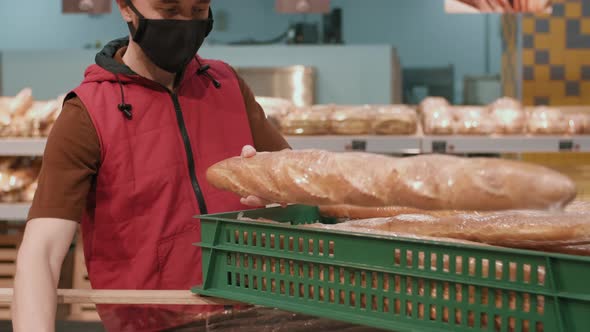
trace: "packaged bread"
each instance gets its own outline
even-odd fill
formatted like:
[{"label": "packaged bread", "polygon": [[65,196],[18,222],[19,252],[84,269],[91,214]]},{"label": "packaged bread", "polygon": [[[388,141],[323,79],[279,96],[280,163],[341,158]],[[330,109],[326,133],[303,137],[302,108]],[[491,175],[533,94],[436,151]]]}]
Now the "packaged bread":
[{"label": "packaged bread", "polygon": [[580,135],[590,133],[590,114],[586,113],[573,113],[565,115],[566,120],[568,125],[567,133],[571,135]]},{"label": "packaged bread", "polygon": [[373,207],[368,207],[348,205],[330,205],[319,207],[320,214],[325,217],[341,219],[364,219],[386,217],[392,217],[405,214],[421,214],[439,217],[453,215],[462,212],[460,211],[430,210],[424,210],[415,208],[395,206]]},{"label": "packaged bread", "polygon": [[374,113],[372,127],[372,132],[379,135],[411,135],[416,133],[418,120],[416,111],[408,106],[404,105],[389,105],[387,106],[376,106],[374,109]]},{"label": "packaged bread", "polygon": [[363,106],[335,106],[332,113],[330,115],[330,130],[332,134],[343,135],[365,135],[369,133],[371,125],[372,115],[372,110],[370,106],[365,105]]},{"label": "packaged bread", "polygon": [[23,189],[21,196],[20,201],[25,202],[32,202],[34,198],[34,196],[38,186],[38,180],[36,180]]},{"label": "packaged bread", "polygon": [[31,169],[18,169],[16,170],[8,170],[0,172],[0,201],[8,203],[19,202],[22,197],[22,191],[30,185],[35,180],[36,176],[35,172]]},{"label": "packaged bread", "polygon": [[285,150],[278,152],[264,152],[250,158],[235,157],[220,162],[207,169],[207,180],[215,187],[233,192],[245,197],[253,195],[270,202],[318,205],[333,205],[344,204],[360,206],[403,206],[431,210],[474,210],[537,209],[559,208],[564,206],[575,198],[576,192],[575,186],[569,178],[557,172],[541,166],[509,160],[486,158],[463,158],[445,155],[422,155],[404,158],[394,158],[381,155],[354,152],[336,153],[318,150]]},{"label": "packaged bread", "polygon": [[425,134],[434,135],[450,135],[454,134],[455,130],[455,123],[452,109],[448,106],[441,105],[437,107],[430,107],[423,110],[423,126]]},{"label": "packaged bread", "polygon": [[276,128],[280,128],[281,119],[295,109],[295,105],[290,101],[286,99],[281,98],[269,97],[261,97],[257,96],[255,98],[258,103],[264,111],[267,118]]},{"label": "packaged bread", "polygon": [[290,135],[325,135],[330,133],[330,116],[333,110],[334,105],[318,105],[316,106],[296,109],[282,118],[280,126],[283,134]]},{"label": "packaged bread", "polygon": [[441,97],[427,97],[420,103],[418,108],[420,112],[421,113],[428,112],[434,110],[439,109],[442,107],[449,107],[450,105],[448,101],[445,98]]},{"label": "packaged bread", "polygon": [[578,200],[576,200],[566,206],[565,211],[568,212],[586,212],[590,213],[590,201]]},{"label": "packaged bread", "polygon": [[0,113],[7,114],[11,116],[20,116],[25,114],[27,110],[31,107],[33,102],[32,91],[30,88],[25,88],[18,93],[15,97],[4,97],[0,99]]},{"label": "packaged bread", "polygon": [[559,109],[542,106],[540,107],[536,107],[530,111],[527,125],[529,133],[539,135],[561,135],[567,133],[568,129],[568,122],[565,116]]},{"label": "packaged bread", "polygon": [[511,98],[504,97],[499,99],[490,105],[490,115],[494,123],[495,133],[508,135],[523,134],[526,130],[527,118],[521,104],[517,101]]},{"label": "packaged bread", "polygon": [[493,133],[494,129],[494,123],[492,119],[485,108],[474,106],[463,106],[451,108],[455,121],[455,133],[462,135],[487,135]]},{"label": "packaged bread", "polygon": [[28,136],[35,137],[40,137],[47,136],[55,120],[54,116],[61,108],[58,103],[58,100],[50,100],[52,101],[39,102],[35,102],[30,110],[26,114],[25,118],[30,124],[30,131]]},{"label": "packaged bread", "polygon": [[590,244],[590,214],[586,213],[519,210],[488,213],[478,213],[460,214],[444,217],[436,217],[428,215],[416,214],[399,215],[395,217],[358,220],[343,223],[351,227],[367,228],[397,234],[406,234],[410,236],[421,236],[456,239],[507,247],[518,248],[533,248],[560,247],[576,245]]}]

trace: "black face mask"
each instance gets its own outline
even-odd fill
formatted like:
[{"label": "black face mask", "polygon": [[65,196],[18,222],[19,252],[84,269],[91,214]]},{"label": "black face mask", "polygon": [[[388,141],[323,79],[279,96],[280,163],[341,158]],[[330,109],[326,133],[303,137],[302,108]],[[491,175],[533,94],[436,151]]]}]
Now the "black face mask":
[{"label": "black face mask", "polygon": [[172,73],[177,73],[182,71],[195,55],[212,29],[213,25],[212,13],[209,9],[209,18],[204,20],[146,19],[136,8],[130,0],[125,1],[132,10],[139,18],[139,23],[137,29],[134,28],[132,23],[128,23],[129,28],[133,39],[153,63],[160,68]]}]

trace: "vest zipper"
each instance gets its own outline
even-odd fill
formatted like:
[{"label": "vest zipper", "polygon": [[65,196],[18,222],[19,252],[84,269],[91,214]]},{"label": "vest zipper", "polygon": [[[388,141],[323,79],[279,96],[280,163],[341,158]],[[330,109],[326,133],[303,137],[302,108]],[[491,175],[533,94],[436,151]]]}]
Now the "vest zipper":
[{"label": "vest zipper", "polygon": [[176,117],[183,141],[188,163],[189,173],[193,190],[199,206],[200,214],[207,214],[207,208],[195,171],[195,165],[194,158],[190,141],[184,120],[182,113],[181,107],[176,93],[168,91],[171,97],[174,105]]}]

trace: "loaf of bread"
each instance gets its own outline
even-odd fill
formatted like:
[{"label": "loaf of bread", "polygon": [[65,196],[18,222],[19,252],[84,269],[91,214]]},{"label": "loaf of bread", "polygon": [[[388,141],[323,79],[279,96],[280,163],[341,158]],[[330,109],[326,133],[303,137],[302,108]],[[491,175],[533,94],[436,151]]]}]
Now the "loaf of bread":
[{"label": "loaf of bread", "polygon": [[437,107],[432,106],[424,109],[423,111],[423,121],[424,133],[431,135],[452,135],[455,131],[455,122],[452,110],[449,106],[441,105]]},{"label": "loaf of bread", "polygon": [[490,105],[490,115],[493,121],[494,121],[495,133],[508,135],[521,134],[526,131],[526,114],[523,109],[521,104],[517,101],[511,98],[504,97],[499,99]]},{"label": "loaf of bread", "polygon": [[530,112],[528,120],[528,131],[533,134],[540,135],[559,135],[566,134],[568,130],[568,123],[566,117],[559,109],[547,107],[536,107]]},{"label": "loaf of bread", "polygon": [[344,219],[363,219],[389,217],[392,217],[405,214],[424,214],[439,217],[448,216],[460,213],[460,211],[430,210],[425,210],[408,207],[391,206],[379,207],[368,207],[348,205],[330,205],[326,206],[320,206],[319,209],[322,216],[331,218]]},{"label": "loaf of bread", "polygon": [[397,158],[365,153],[334,153],[317,150],[284,151],[260,153],[251,158],[234,157],[217,163],[207,170],[207,179],[215,187],[233,192],[245,197],[253,195],[272,202],[318,205],[332,205],[345,204],[361,206],[402,206],[433,210],[461,210],[470,211],[516,209],[542,209],[562,207],[574,199],[576,192],[573,182],[568,178],[555,171],[536,165],[500,159],[464,158],[442,155],[423,155],[405,158]]},{"label": "loaf of bread", "polygon": [[379,106],[375,107],[372,128],[372,132],[378,135],[411,135],[416,133],[418,120],[417,115],[415,110],[405,105],[392,105],[388,106]]},{"label": "loaf of bread", "polygon": [[0,101],[0,113],[6,113],[12,116],[20,116],[25,114],[27,110],[31,107],[33,103],[32,90],[29,88],[25,88],[18,93],[15,97],[3,97]]},{"label": "loaf of bread", "polygon": [[365,135],[369,133],[371,127],[372,113],[372,109],[367,105],[363,106],[341,106],[335,107],[333,111],[330,115],[330,127],[331,133],[339,135]]},{"label": "loaf of bread", "polygon": [[347,227],[357,227],[413,236],[421,236],[449,238],[516,248],[534,248],[561,247],[585,244],[590,244],[590,213],[574,213],[539,211],[502,211],[504,212],[459,214],[453,216],[439,217],[417,214],[399,215],[395,217],[355,220],[344,223]]},{"label": "loaf of bread", "polygon": [[460,107],[454,107],[452,110],[455,123],[455,133],[462,135],[487,135],[493,133],[494,129],[494,123],[488,112],[484,107],[470,106],[462,106]]},{"label": "loaf of bread", "polygon": [[280,127],[283,134],[290,135],[325,135],[330,133],[330,116],[333,110],[333,105],[318,105],[311,107],[298,109],[291,112],[281,119]]},{"label": "loaf of bread", "polygon": [[568,126],[567,133],[573,135],[579,135],[583,134],[590,133],[590,114],[584,113],[572,113],[574,114],[569,114],[565,115]]},{"label": "loaf of bread", "polygon": [[255,99],[262,108],[266,116],[270,123],[274,125],[276,128],[280,128],[280,123],[283,117],[284,117],[295,109],[295,105],[290,101],[286,99],[281,98],[269,97],[261,97],[257,96]]},{"label": "loaf of bread", "polygon": [[429,112],[434,110],[439,109],[442,107],[446,107],[450,106],[449,102],[444,98],[440,97],[427,97],[420,103],[418,108],[420,112],[420,113],[424,114],[425,112]]}]

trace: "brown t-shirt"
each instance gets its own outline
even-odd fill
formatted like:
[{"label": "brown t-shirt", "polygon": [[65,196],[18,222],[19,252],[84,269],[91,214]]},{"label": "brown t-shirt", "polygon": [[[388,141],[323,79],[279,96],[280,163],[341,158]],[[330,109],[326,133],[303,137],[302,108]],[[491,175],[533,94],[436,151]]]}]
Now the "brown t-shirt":
[{"label": "brown t-shirt", "polygon": [[[89,114],[79,98],[73,97],[65,102],[61,113],[56,121],[47,141],[37,190],[27,219],[44,218],[58,218],[80,222],[86,205],[88,194],[100,169],[101,153],[99,139]],[[245,104],[252,133],[255,148],[259,151],[277,151],[290,147],[275,127],[268,122],[261,107],[256,101],[252,92],[246,83],[238,76],[239,84]],[[122,63],[122,56],[125,50],[120,49],[115,56],[116,60]]]}]

